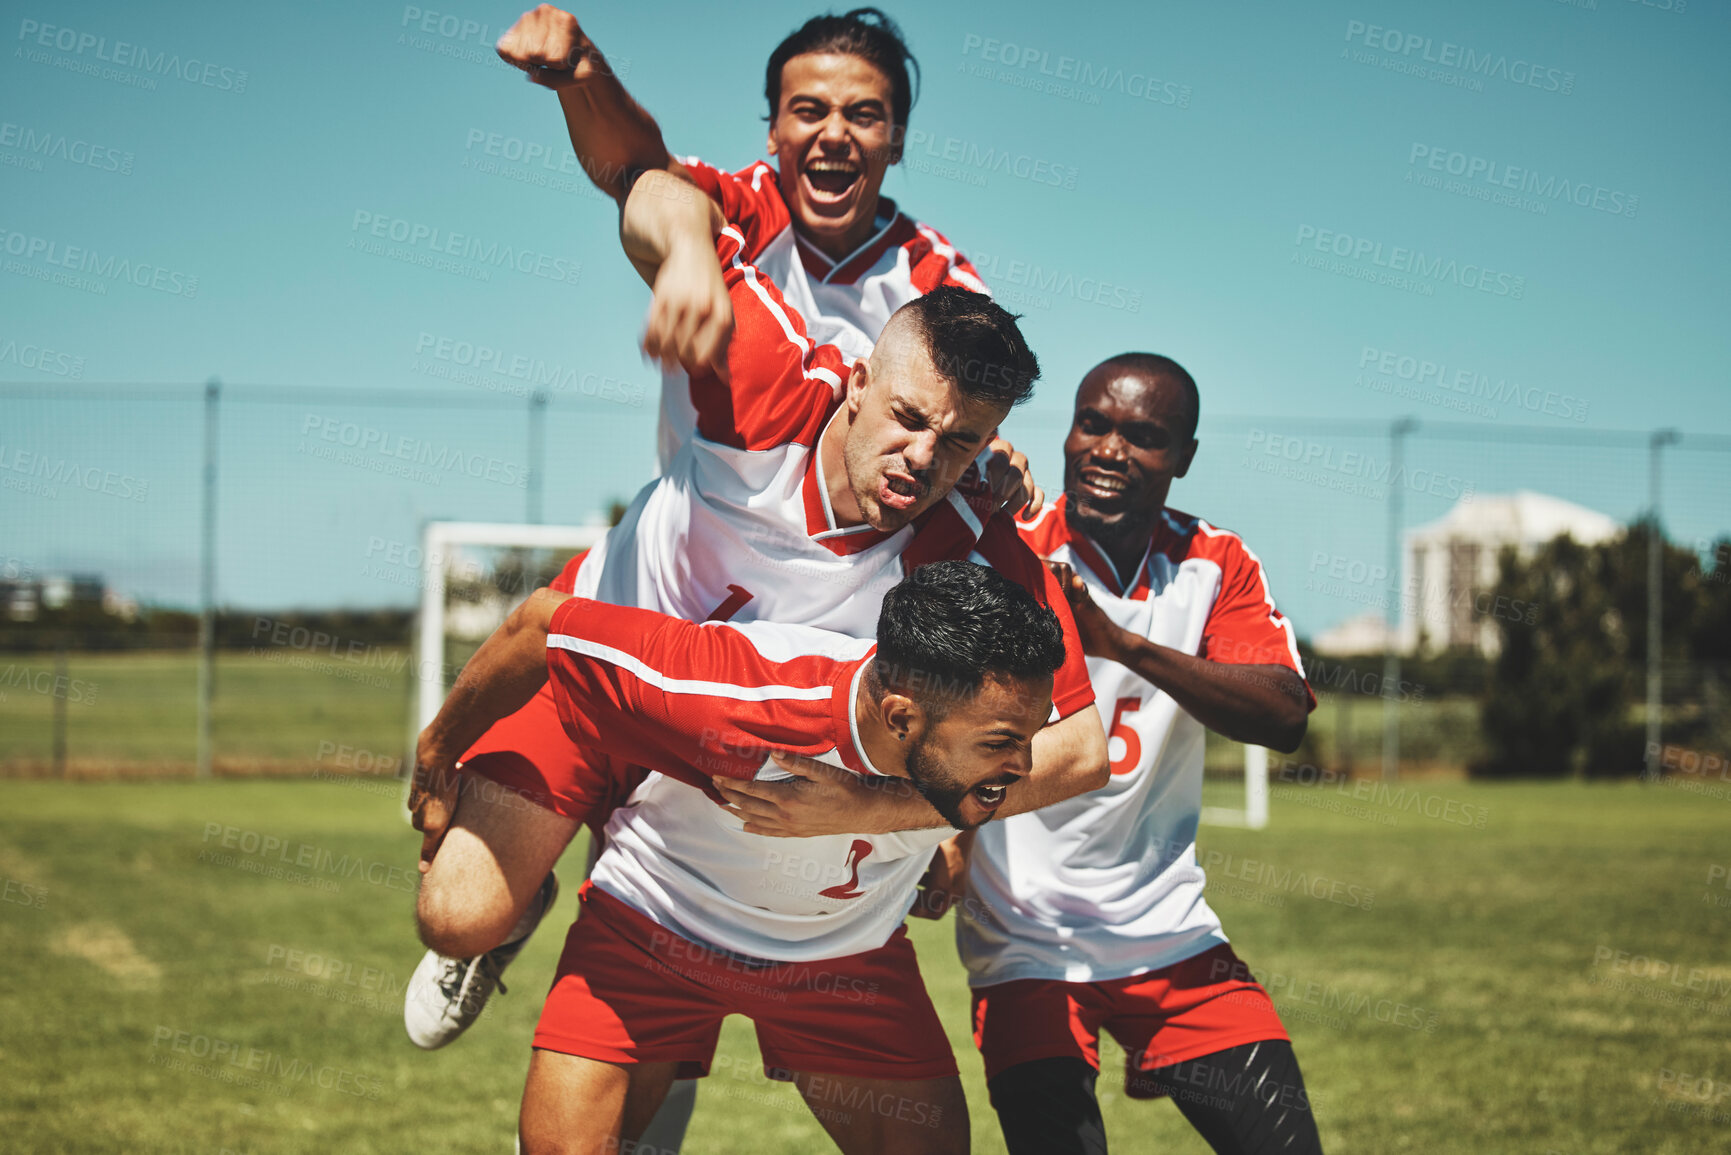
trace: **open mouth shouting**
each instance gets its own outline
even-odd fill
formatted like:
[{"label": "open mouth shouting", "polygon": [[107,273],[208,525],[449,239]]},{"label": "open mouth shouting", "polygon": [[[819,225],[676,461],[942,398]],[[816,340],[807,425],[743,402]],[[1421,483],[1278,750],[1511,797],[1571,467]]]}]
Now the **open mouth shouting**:
[{"label": "open mouth shouting", "polygon": [[860,164],[848,159],[818,158],[807,161],[801,168],[801,179],[808,199],[813,205],[840,207],[850,200],[850,195],[863,178],[864,170]]},{"label": "open mouth shouting", "polygon": [[974,788],[971,792],[976,802],[989,812],[995,811],[1002,803],[1007,793],[1007,785],[999,784],[995,785],[984,785]]}]

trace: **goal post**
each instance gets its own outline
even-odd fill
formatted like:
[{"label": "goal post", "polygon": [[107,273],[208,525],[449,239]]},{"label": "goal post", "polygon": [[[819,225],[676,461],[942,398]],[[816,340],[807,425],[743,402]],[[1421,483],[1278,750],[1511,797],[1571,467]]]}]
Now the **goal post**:
[{"label": "goal post", "polygon": [[1200,817],[1202,822],[1213,825],[1244,827],[1255,830],[1266,829],[1269,819],[1268,749],[1260,746],[1247,745],[1243,747],[1244,759],[1244,795],[1242,808],[1227,806],[1203,806]]},{"label": "goal post", "polygon": [[601,541],[608,527],[595,525],[574,526],[435,521],[423,526],[421,600],[415,650],[417,686],[411,740],[435,717],[461,664],[452,660],[453,645],[479,644],[523,599],[558,572],[569,558]]}]

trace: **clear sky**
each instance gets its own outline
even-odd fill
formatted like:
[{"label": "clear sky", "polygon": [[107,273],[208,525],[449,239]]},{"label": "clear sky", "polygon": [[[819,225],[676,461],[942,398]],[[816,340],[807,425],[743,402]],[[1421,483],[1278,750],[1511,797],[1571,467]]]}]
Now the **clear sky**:
[{"label": "clear sky", "polygon": [[[1398,417],[1481,423],[1486,439],[1414,440],[1411,459],[1431,472],[1405,488],[1404,525],[1440,517],[1463,491],[1547,490],[1627,520],[1646,503],[1644,450],[1510,445],[1490,440],[1513,426],[1729,433],[1731,20],[1720,5],[1675,0],[1070,4],[959,2],[885,6],[903,25],[924,70],[907,156],[884,190],[969,253],[1024,323],[1047,372],[1039,394],[1006,428],[1054,488],[1069,399],[1080,373],[1110,352],[1143,348],[1177,357],[1201,383],[1203,456],[1172,502],[1242,532],[1269,564],[1277,595],[1310,634],[1362,607],[1306,586],[1319,555],[1381,560],[1387,498],[1359,492],[1355,451],[1386,461],[1386,438],[1365,434]],[[649,476],[657,378],[634,350],[647,293],[617,250],[614,209],[575,172],[554,97],[496,61],[490,45],[521,11],[516,3],[30,3],[8,5],[0,121],[0,380],[40,383],[41,396],[0,398],[0,561],[16,570],[92,569],[147,600],[193,601],[201,411],[195,402],[66,400],[81,383],[224,383],[218,593],[237,607],[408,602],[410,574],[375,566],[430,517],[513,519],[524,513],[525,383],[480,365],[471,384],[451,378],[480,345],[557,372],[547,445],[546,520],[582,522]],[[576,13],[680,151],[738,168],[764,153],[762,63],[778,39],[816,9],[804,4],[601,3]],[[1731,455],[1690,448],[1668,457],[1667,524],[1685,539],[1731,528]],[[342,456],[348,422],[386,443],[418,439],[486,463],[479,478],[394,476],[377,450]],[[526,255],[527,273],[474,261],[429,269],[430,247],[453,234]],[[247,401],[248,385],[330,386],[369,397]],[[371,391],[444,389],[462,408],[388,406]],[[77,463],[85,481],[44,488],[41,461]],[[1296,441],[1312,468],[1299,479],[1274,473]],[[372,238],[374,222],[426,238],[402,248]]]}]

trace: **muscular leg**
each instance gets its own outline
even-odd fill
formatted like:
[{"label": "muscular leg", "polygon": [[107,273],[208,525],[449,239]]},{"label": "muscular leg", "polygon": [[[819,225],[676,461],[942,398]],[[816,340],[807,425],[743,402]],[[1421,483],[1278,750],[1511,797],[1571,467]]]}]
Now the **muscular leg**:
[{"label": "muscular leg", "polygon": [[1293,1048],[1286,1040],[1270,1040],[1246,1044],[1137,1075],[1138,1079],[1163,1089],[1218,1155],[1320,1155],[1321,1146],[1313,1114]]},{"label": "muscular leg", "polygon": [[464,774],[462,794],[451,827],[422,880],[417,903],[417,924],[423,943],[451,958],[472,958],[503,943],[580,825],[488,780]]},{"label": "muscular leg", "polygon": [[1095,1091],[1097,1070],[1083,1058],[1064,1056],[1028,1061],[1005,1069],[988,1083],[992,1106],[996,1110],[1010,1155],[1106,1155],[1106,1135]]},{"label": "muscular leg", "polygon": [[671,1062],[619,1065],[541,1049],[533,1050],[520,1114],[519,1139],[522,1155],[617,1155],[624,1141],[635,1141],[653,1117],[679,1065]]},{"label": "muscular leg", "polygon": [[838,1075],[795,1072],[794,1081],[803,1099],[844,1155],[966,1155],[969,1149],[969,1118],[959,1076],[919,1080],[872,1079]]}]

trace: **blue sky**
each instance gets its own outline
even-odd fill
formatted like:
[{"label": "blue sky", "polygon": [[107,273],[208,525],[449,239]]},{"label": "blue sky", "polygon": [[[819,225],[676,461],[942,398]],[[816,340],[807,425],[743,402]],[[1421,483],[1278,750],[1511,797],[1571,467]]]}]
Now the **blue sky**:
[{"label": "blue sky", "polygon": [[[1362,608],[1304,588],[1315,553],[1381,559],[1386,499],[1350,492],[1350,453],[1386,459],[1386,439],[1365,435],[1398,417],[1483,423],[1487,440],[1414,441],[1412,456],[1443,481],[1408,487],[1404,524],[1440,517],[1459,491],[1547,490],[1626,520],[1645,504],[1645,452],[1611,447],[1533,448],[1488,440],[1514,426],[1731,433],[1728,182],[1731,172],[1731,17],[1708,4],[1489,0],[1444,6],[1357,0],[1319,3],[891,5],[925,70],[908,156],[885,190],[972,255],[1024,324],[1047,372],[1040,393],[1007,427],[1051,486],[1072,386],[1089,365],[1115,351],[1144,348],[1176,356],[1201,382],[1205,446],[1173,504],[1242,531],[1268,564],[1283,605],[1312,633]],[[26,4],[11,6],[0,95],[0,380],[39,383],[37,395],[0,399],[0,563],[17,570],[95,569],[142,598],[186,604],[195,596],[200,409],[195,402],[77,399],[83,383],[294,385],[342,391],[301,399],[224,405],[218,595],[235,606],[405,603],[413,590],[371,566],[431,517],[520,518],[527,455],[522,381],[483,367],[470,384],[451,376],[481,345],[557,377],[547,441],[546,520],[583,522],[649,475],[656,380],[633,346],[648,295],[618,252],[613,211],[572,168],[555,99],[494,60],[490,44],[521,11],[517,4]],[[736,168],[763,154],[762,60],[813,7],[605,3],[577,13],[679,150]],[[1731,453],[1700,453],[1687,442],[1670,456],[1667,520],[1679,538],[1730,530]],[[530,274],[500,267],[428,268],[368,246],[375,226],[449,237],[533,255]],[[382,446],[416,444],[481,464],[480,477],[399,475]],[[1263,472],[1296,441],[1328,472],[1296,481]],[[390,406],[389,390],[445,390],[462,408]],[[77,464],[85,483],[44,488],[42,465]],[[370,440],[360,457],[341,455],[347,425]]]}]

